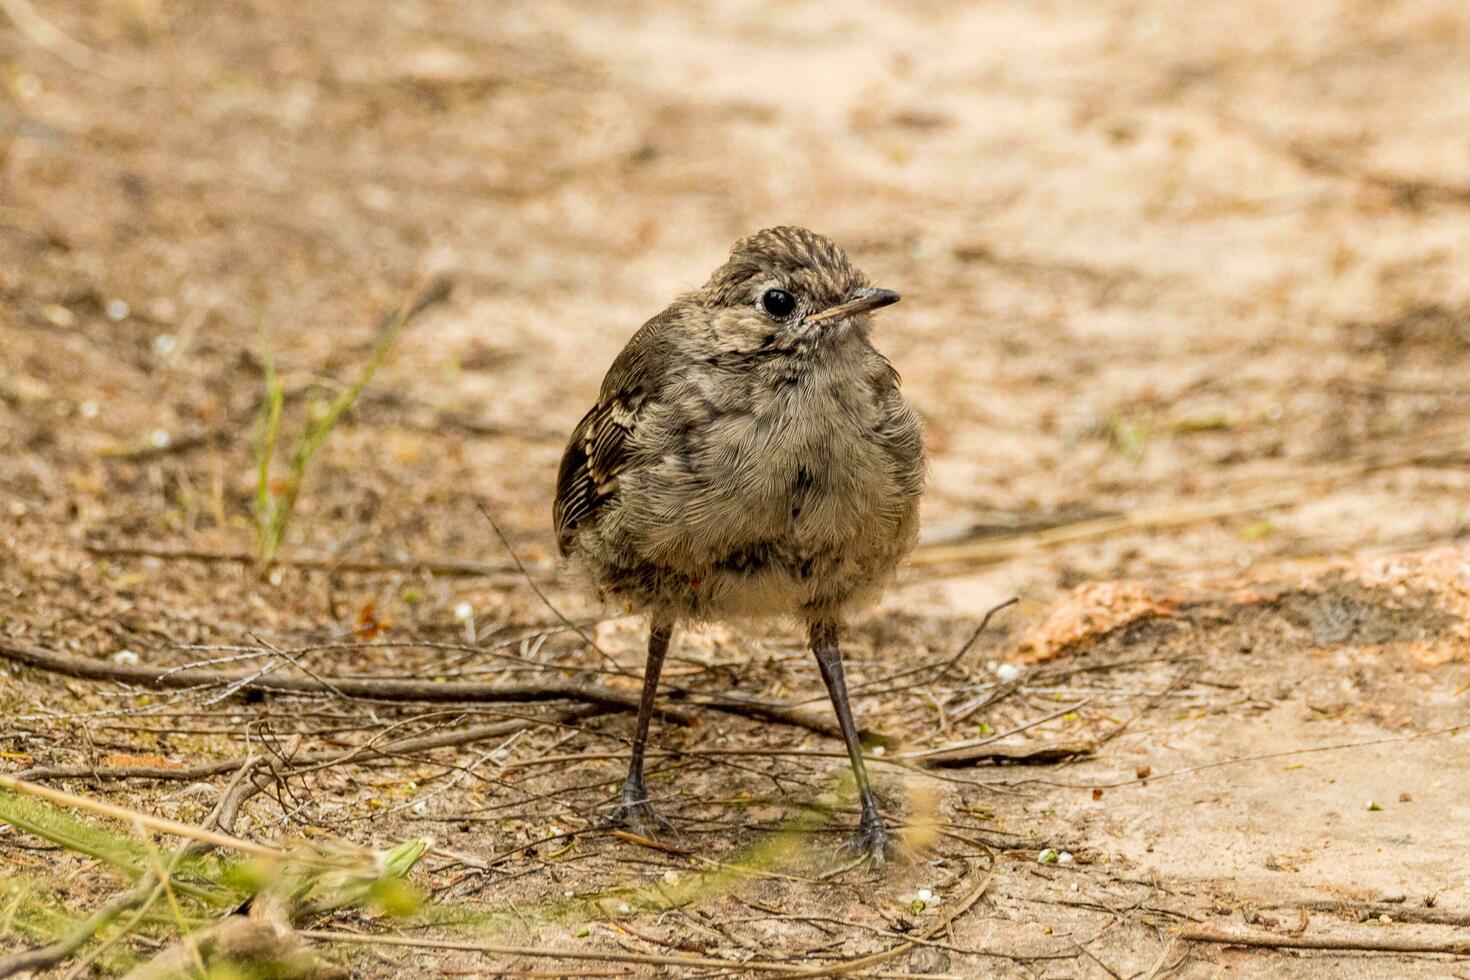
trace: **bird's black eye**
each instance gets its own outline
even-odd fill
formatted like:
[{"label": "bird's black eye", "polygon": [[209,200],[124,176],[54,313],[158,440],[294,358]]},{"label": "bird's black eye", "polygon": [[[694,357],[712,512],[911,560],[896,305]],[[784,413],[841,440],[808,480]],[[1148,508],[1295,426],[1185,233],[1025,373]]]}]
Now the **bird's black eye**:
[{"label": "bird's black eye", "polygon": [[780,289],[773,288],[766,291],[761,298],[761,305],[765,312],[776,318],[783,318],[791,314],[796,306],[796,300],[790,293]]}]

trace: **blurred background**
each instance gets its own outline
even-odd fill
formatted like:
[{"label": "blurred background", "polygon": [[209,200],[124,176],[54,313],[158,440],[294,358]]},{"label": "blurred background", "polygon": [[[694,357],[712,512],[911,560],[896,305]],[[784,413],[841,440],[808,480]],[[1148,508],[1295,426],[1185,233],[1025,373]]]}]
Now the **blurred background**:
[{"label": "blurred background", "polygon": [[[637,326],[722,263],[735,239],[771,224],[804,224],[839,241],[874,282],[904,294],[875,330],[926,423],[932,466],[921,547],[881,606],[853,623],[849,669],[859,686],[953,655],[990,605],[1021,597],[937,688],[859,697],[859,717],[914,746],[1025,733],[975,764],[1089,757],[1060,780],[924,784],[936,811],[1010,861],[959,940],[1053,951],[1064,936],[1102,934],[1103,974],[1070,945],[1028,975],[1163,975],[1154,919],[1111,931],[1113,907],[1179,908],[1195,921],[1239,904],[1348,895],[1465,908],[1464,740],[1411,743],[1248,770],[1209,768],[1218,760],[1355,737],[1367,746],[1464,720],[1470,626],[1470,8],[1461,0],[1162,0],[449,2],[445,0],[0,0],[0,636],[121,664],[180,665],[224,644],[254,665],[286,645],[326,673],[531,680],[605,666],[541,604],[478,509],[482,499],[533,578],[567,614],[591,624],[606,612],[557,582],[550,516],[556,462],[609,363]],[[538,730],[506,751],[514,761],[600,747],[587,761],[502,782],[460,780],[488,757],[466,750],[449,769],[407,757],[396,771],[287,773],[297,798],[259,796],[237,830],[273,838],[301,828],[374,842],[423,833],[480,855],[591,821],[612,796],[627,716]],[[308,747],[459,725],[346,702],[275,698],[251,706],[205,691],[170,708],[122,690],[13,669],[1,685],[5,766],[161,766],[238,755],[258,732],[308,735]],[[770,745],[836,746],[813,732],[721,715],[658,744],[748,746],[753,762],[689,765],[657,794],[693,846],[724,854],[826,784],[828,759],[773,758]],[[668,682],[787,703],[821,693],[798,636],[780,626],[694,631],[680,639]],[[426,860],[436,897],[559,902],[567,885],[540,859],[497,865],[515,886],[437,853]],[[923,864],[881,884],[819,893],[818,907],[872,928],[846,934],[847,952],[871,949],[937,875]],[[577,852],[577,888],[623,883],[628,844],[602,839]],[[185,820],[204,813],[175,783],[132,781],[104,791]],[[837,942],[781,921],[740,948],[796,957]],[[632,675],[642,665],[642,625],[625,617],[588,626]],[[1208,773],[1132,793],[1150,771],[1199,765]],[[878,782],[892,813],[916,812],[892,769]],[[774,902],[807,909],[808,879],[788,878]],[[1037,865],[1040,844],[1079,855],[1072,870]],[[7,836],[6,863],[50,873]],[[401,318],[436,275],[454,286]],[[598,681],[636,691],[637,677],[602,673]]]}]

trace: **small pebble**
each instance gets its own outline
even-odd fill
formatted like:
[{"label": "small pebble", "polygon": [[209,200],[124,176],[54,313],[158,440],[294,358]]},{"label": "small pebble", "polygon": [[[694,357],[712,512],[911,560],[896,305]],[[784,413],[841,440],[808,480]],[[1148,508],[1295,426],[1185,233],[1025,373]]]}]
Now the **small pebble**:
[{"label": "small pebble", "polygon": [[996,669],[996,674],[1000,681],[1005,682],[1010,682],[1020,677],[1022,673],[1021,668],[1011,664],[1001,664]]},{"label": "small pebble", "polygon": [[97,401],[87,400],[80,403],[78,407],[79,414],[84,418],[89,419],[94,419],[99,415],[100,411]]},{"label": "small pebble", "polygon": [[111,659],[115,663],[123,665],[137,665],[140,661],[139,655],[135,652],[130,650],[121,650],[114,654]]},{"label": "small pebble", "polygon": [[177,339],[173,334],[167,333],[163,333],[154,338],[153,347],[154,352],[160,356],[167,356],[175,351],[177,347]]},{"label": "small pebble", "polygon": [[166,430],[158,429],[152,432],[150,436],[150,442],[153,447],[161,449],[166,448],[171,444],[171,436]]},{"label": "small pebble", "polygon": [[105,305],[104,311],[107,318],[115,322],[121,321],[127,318],[130,312],[129,304],[125,301],[121,299],[113,299],[108,301]]}]

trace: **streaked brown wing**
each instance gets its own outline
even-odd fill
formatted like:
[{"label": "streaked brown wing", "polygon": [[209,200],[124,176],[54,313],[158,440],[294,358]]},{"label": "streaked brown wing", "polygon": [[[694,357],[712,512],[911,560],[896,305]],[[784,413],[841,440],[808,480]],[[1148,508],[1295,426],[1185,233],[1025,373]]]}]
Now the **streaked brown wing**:
[{"label": "streaked brown wing", "polygon": [[597,405],[583,417],[571,437],[560,464],[553,516],[559,551],[565,558],[571,551],[579,526],[595,520],[599,511],[616,492],[619,475],[629,463],[630,440],[647,399],[654,394],[668,357],[663,341],[664,330],[674,321],[676,308],[672,307],[644,324],[616,359],[605,378]]},{"label": "streaked brown wing", "polygon": [[573,432],[560,464],[553,515],[559,550],[563,556],[569,555],[578,527],[584,522],[595,518],[597,511],[616,491],[618,474],[627,466],[628,439],[635,423],[636,412],[619,398],[606,402],[601,402],[586,414]]}]

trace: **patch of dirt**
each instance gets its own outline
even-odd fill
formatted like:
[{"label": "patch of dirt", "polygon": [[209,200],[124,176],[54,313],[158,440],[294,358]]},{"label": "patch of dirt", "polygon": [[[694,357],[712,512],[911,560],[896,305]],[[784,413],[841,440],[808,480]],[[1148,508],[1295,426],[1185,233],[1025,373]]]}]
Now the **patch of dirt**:
[{"label": "patch of dirt", "polygon": [[[1445,977],[1466,964],[1402,947],[1463,937],[1470,910],[1465,875],[1470,654],[1470,206],[1470,14],[1450,0],[1269,3],[704,3],[218,2],[35,3],[57,34],[0,20],[0,638],[111,663],[512,684],[569,678],[635,694],[645,626],[596,607],[555,575],[549,501],[563,440],[636,325],[707,275],[737,237],[772,223],[805,223],[841,241],[875,282],[903,292],[878,334],[926,421],[932,469],[921,555],[845,640],[861,721],[894,739],[873,767],[880,795],[918,854],[882,872],[832,870],[834,846],[853,821],[838,743],[808,728],[700,706],[733,695],[826,716],[821,682],[796,633],[778,624],[680,633],[665,678],[689,725],[659,724],[650,789],[675,826],[661,851],[594,829],[614,798],[633,722],[624,712],[563,718],[559,706],[401,704],[213,689],[160,692],[0,665],[0,764],[178,821],[202,821],[231,778],[113,778],[286,750],[330,754],[524,715],[535,724],[504,739],[326,766],[280,764],[232,826],[252,840],[340,838],[374,846],[433,835],[416,878],[443,908],[490,917],[475,928],[437,924],[416,935],[589,952],[839,964],[930,930],[994,868],[984,895],[929,941],[871,968],[1014,977]],[[255,575],[251,515],[267,336],[291,435],[358,374],[388,313],[428,270],[452,276],[455,293],[411,325],[315,462],[275,574]],[[364,976],[531,969],[647,973],[674,967],[334,943],[324,952]],[[0,826],[0,868],[77,914],[99,907],[120,885],[88,860]],[[1279,940],[1345,939],[1381,949],[1315,950],[1191,941],[1205,927]],[[616,669],[546,608],[479,514],[487,503],[538,587],[616,662]],[[392,923],[346,911],[310,923],[324,928],[388,931]],[[950,666],[986,609],[1021,599]],[[940,770],[895,757],[943,750],[975,761]],[[772,854],[773,832],[796,827],[806,845]],[[721,877],[720,862],[760,858],[752,875]]]}]

